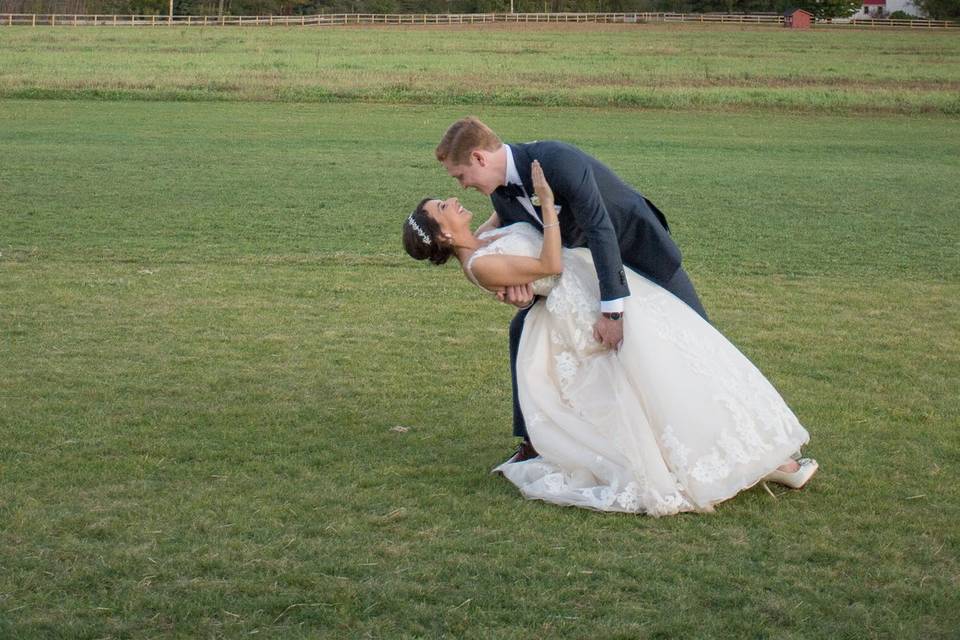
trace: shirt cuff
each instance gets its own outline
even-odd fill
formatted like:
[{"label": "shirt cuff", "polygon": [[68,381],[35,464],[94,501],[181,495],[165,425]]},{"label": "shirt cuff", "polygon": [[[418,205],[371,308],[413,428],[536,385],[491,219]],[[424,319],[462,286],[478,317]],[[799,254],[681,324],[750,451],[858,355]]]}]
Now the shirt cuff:
[{"label": "shirt cuff", "polygon": [[600,308],[601,313],[615,313],[613,312],[622,313],[624,310],[624,302],[625,298],[620,298],[618,299],[601,301]]}]

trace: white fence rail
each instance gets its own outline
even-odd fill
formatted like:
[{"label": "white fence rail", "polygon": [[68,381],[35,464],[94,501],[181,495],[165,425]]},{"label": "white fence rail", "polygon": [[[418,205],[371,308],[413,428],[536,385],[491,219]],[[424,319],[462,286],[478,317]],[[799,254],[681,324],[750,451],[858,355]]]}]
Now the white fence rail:
[{"label": "white fence rail", "polygon": [[[0,26],[314,26],[358,24],[409,25],[437,25],[507,23],[708,23],[781,26],[784,21],[783,16],[771,14],[746,15],[661,13],[638,13],[502,13],[480,14],[328,14],[296,16],[204,16],[128,15],[28,14],[0,14]],[[960,29],[960,23],[934,20],[828,19],[816,21],[814,27],[840,27],[922,29]]]}]

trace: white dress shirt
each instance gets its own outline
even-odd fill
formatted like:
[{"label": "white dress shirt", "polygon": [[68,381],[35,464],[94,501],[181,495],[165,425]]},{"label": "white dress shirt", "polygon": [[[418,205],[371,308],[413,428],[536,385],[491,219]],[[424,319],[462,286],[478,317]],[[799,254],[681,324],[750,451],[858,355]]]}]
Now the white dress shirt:
[{"label": "white dress shirt", "polygon": [[516,198],[533,218],[537,220],[541,227],[543,226],[542,220],[533,205],[531,199],[527,193],[517,170],[513,156],[512,150],[508,145],[504,145],[507,151],[506,158],[507,160],[505,185],[518,185],[523,192],[524,196],[517,196]]}]

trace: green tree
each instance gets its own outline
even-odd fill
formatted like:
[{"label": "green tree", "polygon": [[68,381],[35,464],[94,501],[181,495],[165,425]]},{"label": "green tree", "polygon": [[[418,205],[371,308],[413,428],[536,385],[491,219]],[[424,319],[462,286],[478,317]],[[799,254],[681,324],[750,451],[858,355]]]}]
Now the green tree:
[{"label": "green tree", "polygon": [[946,20],[956,18],[960,18],[960,0],[913,0],[919,9],[928,16],[933,19]]},{"label": "green tree", "polygon": [[849,17],[858,10],[861,4],[858,0],[799,0],[795,3],[791,3],[793,7],[804,9],[810,12],[817,18]]},{"label": "green tree", "polygon": [[168,0],[129,0],[115,3],[116,7],[104,7],[104,13],[111,13],[139,15],[156,15],[166,13],[168,10],[169,4]]},{"label": "green tree", "polygon": [[760,11],[771,11],[773,8],[771,0],[691,0],[683,10],[695,13],[700,13],[721,12],[731,14],[739,14],[752,13]]}]

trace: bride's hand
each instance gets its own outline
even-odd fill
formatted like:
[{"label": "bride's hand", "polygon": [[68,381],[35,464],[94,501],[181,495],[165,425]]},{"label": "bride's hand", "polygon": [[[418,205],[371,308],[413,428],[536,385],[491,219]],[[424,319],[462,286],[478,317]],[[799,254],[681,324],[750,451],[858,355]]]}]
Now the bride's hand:
[{"label": "bride's hand", "polygon": [[539,161],[533,160],[531,167],[531,175],[534,189],[536,194],[539,199],[542,206],[552,206],[554,203],[554,195],[545,177]]}]

